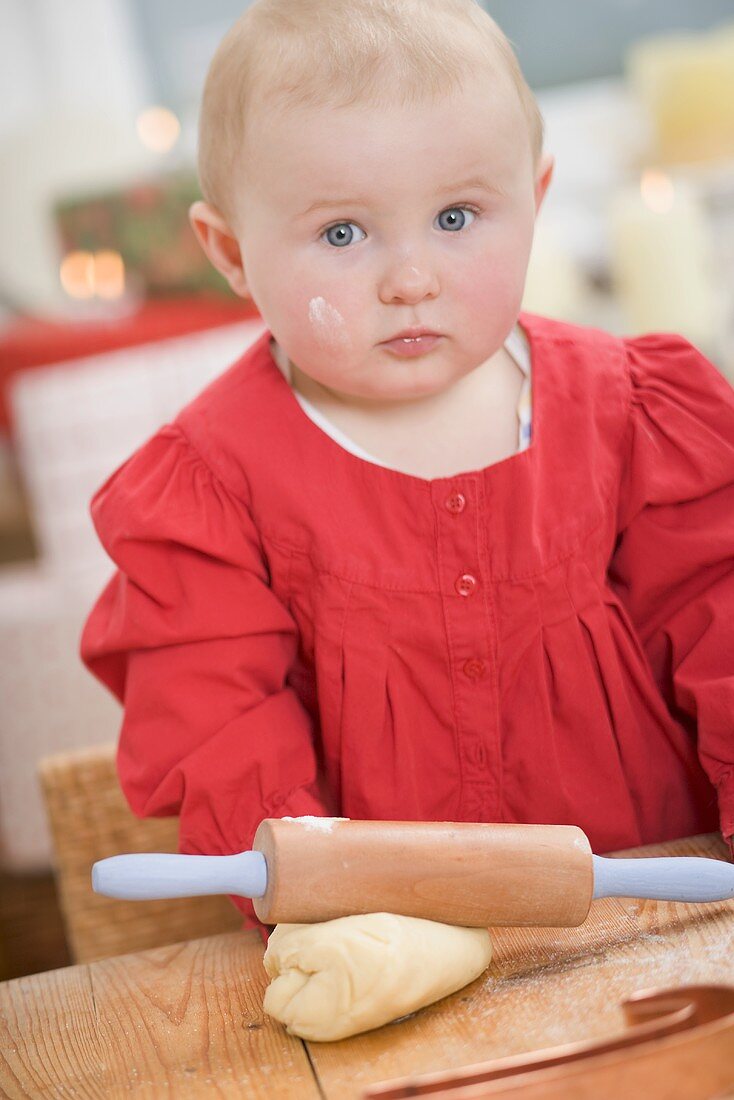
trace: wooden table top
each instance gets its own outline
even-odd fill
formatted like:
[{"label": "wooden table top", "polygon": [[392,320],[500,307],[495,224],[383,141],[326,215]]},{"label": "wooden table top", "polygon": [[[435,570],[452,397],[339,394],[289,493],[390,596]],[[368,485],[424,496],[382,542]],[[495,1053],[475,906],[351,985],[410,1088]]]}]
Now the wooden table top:
[{"label": "wooden table top", "polygon": [[[358,1100],[367,1085],[413,1073],[431,1072],[578,1040],[601,1039],[626,1030],[619,1003],[635,990],[700,983],[734,984],[734,900],[701,905],[620,898],[593,901],[590,915],[581,927],[566,929],[493,928],[494,956],[489,969],[471,985],[400,1022],[336,1043],[303,1043],[262,1012],[262,999],[267,980],[262,964],[263,942],[255,931],[221,935],[39,974],[0,984],[0,1094],[13,1100],[28,1097],[118,1098],[247,1097],[253,1100]],[[723,841],[713,834],[618,853],[628,855],[703,855],[727,859]]]}]

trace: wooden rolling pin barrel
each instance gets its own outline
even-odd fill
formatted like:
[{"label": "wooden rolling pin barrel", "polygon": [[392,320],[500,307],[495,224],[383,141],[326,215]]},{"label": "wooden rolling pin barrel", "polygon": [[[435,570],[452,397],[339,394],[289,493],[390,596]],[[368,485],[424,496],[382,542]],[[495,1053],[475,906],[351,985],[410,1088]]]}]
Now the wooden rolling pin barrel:
[{"label": "wooden rolling pin barrel", "polygon": [[294,921],[294,913],[305,923],[379,910],[464,926],[515,925],[579,926],[586,918],[592,899],[594,882],[591,846],[582,830],[574,826],[416,822],[336,821],[331,829],[309,826],[310,820],[265,819],[256,831],[253,847],[264,854],[269,871],[265,896],[253,900],[258,919],[269,924]]},{"label": "wooden rolling pin barrel", "polygon": [[223,893],[252,897],[257,917],[266,924],[319,922],[353,914],[383,911],[464,926],[578,926],[586,919],[594,897],[623,896],[701,902],[734,898],[734,865],[718,860],[700,857],[621,859],[594,856],[585,833],[574,825],[380,821],[309,817],[264,819],[256,831],[252,850],[229,856],[202,856],[153,853],[114,856],[94,864],[91,881],[96,892],[119,898],[144,899]]}]

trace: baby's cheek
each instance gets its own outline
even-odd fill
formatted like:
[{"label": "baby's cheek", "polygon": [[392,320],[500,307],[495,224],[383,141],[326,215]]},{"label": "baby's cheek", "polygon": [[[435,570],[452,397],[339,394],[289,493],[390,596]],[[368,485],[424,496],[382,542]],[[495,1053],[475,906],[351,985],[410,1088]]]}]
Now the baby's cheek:
[{"label": "baby's cheek", "polygon": [[315,295],[307,300],[305,323],[314,343],[325,353],[348,353],[352,343],[347,319],[334,302],[322,295]]},{"label": "baby's cheek", "polygon": [[467,324],[481,331],[483,335],[488,336],[492,333],[502,338],[503,330],[514,323],[522,292],[522,283],[509,265],[505,267],[498,264],[485,269],[474,272],[471,278],[462,279],[458,290],[463,315],[467,318]]},{"label": "baby's cheek", "polygon": [[532,221],[518,215],[499,219],[473,252],[471,261],[460,275],[463,285],[463,295],[475,310],[490,307],[493,315],[498,316],[516,313],[522,298],[532,240]]}]

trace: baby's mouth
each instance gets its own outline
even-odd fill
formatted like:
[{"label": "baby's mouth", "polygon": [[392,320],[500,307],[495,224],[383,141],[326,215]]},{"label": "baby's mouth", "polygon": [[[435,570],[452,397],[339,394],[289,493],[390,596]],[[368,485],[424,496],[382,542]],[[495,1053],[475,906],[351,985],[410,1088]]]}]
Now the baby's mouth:
[{"label": "baby's mouth", "polygon": [[399,356],[414,356],[429,352],[438,344],[443,337],[434,333],[426,333],[421,335],[405,337],[399,336],[382,342],[381,346]]},{"label": "baby's mouth", "polygon": [[423,329],[419,326],[410,326],[391,337],[386,339],[383,343],[393,343],[400,340],[407,341],[405,342],[420,340],[426,338],[435,338],[441,335],[434,330]]}]

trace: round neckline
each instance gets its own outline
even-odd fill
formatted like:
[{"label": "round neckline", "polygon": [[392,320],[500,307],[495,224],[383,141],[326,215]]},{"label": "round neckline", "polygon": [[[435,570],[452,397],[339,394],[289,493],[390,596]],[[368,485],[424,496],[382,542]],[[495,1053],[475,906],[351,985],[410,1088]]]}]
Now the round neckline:
[{"label": "round neckline", "polygon": [[326,449],[332,448],[345,461],[368,467],[379,475],[386,475],[391,478],[413,483],[430,491],[432,486],[462,479],[475,478],[508,468],[510,464],[525,460],[537,449],[537,428],[543,416],[539,415],[540,395],[543,387],[538,385],[539,377],[535,334],[526,312],[520,311],[516,323],[522,330],[528,346],[532,373],[532,437],[529,446],[485,467],[464,470],[431,478],[425,478],[371,461],[349,451],[311,419],[299,403],[291,387],[273,356],[270,344],[272,333],[267,327],[261,336],[264,356],[270,374],[276,376],[274,384],[284,396],[284,405],[292,419],[301,423],[307,431],[312,431]]}]

